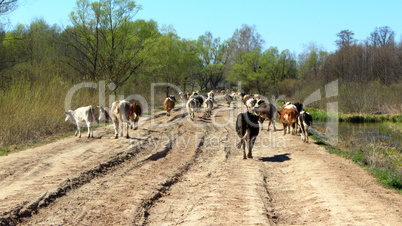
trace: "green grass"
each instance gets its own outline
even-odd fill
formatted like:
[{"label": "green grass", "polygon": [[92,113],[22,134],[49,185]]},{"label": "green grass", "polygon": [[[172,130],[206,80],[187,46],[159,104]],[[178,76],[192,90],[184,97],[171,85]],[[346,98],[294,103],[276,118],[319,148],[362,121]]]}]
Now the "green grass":
[{"label": "green grass", "polygon": [[386,169],[376,169],[378,168],[371,170],[372,174],[377,178],[380,183],[386,187],[395,189],[400,192],[402,192],[402,178],[400,174],[398,174]]},{"label": "green grass", "polygon": [[305,108],[305,109],[312,117],[314,122],[315,121],[326,121],[327,119],[327,112],[325,111],[320,110],[312,108]]},{"label": "green grass", "polygon": [[393,123],[389,122],[384,122],[386,123],[382,123],[379,127],[379,130],[383,135],[391,137],[394,139],[397,139],[402,140],[402,122]]},{"label": "green grass", "polygon": [[10,151],[9,148],[11,147],[8,146],[4,146],[6,147],[0,147],[0,156],[7,156]]},{"label": "green grass", "polygon": [[396,150],[380,144],[374,144],[363,146],[352,146],[344,148],[340,148],[334,147],[326,143],[322,140],[313,135],[311,138],[317,141],[316,144],[320,145],[326,148],[330,153],[338,155],[345,158],[350,159],[357,164],[363,167],[368,171],[376,178],[379,183],[388,188],[390,188],[402,193],[402,153]]},{"label": "green grass", "polygon": [[333,113],[329,113],[325,111],[312,108],[305,108],[306,111],[309,112],[313,119],[313,121],[327,121],[327,118],[338,118],[339,123],[340,122],[351,122],[355,123],[374,122],[402,122],[402,114],[361,114],[357,113],[355,114]]}]

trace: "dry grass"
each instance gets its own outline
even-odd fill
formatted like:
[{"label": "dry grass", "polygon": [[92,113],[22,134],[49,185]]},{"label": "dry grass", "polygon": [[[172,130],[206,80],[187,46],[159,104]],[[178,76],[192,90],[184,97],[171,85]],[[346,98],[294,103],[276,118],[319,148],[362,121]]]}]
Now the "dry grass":
[{"label": "dry grass", "polygon": [[[65,95],[72,86],[56,78],[48,82],[32,82],[24,80],[19,80],[13,83],[6,92],[0,94],[0,113],[2,116],[0,119],[0,142],[1,146],[17,145],[28,141],[37,140],[55,134],[71,130],[72,125],[64,121],[65,117],[64,108]],[[72,105],[76,107],[83,106],[91,104],[98,95],[93,95],[87,91],[83,90],[83,92],[79,92],[75,97]]]}]

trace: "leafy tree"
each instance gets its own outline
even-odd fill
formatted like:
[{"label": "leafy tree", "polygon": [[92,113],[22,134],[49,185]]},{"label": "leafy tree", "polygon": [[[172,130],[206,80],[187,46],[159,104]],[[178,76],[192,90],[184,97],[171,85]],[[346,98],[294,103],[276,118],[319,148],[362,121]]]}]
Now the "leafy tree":
[{"label": "leafy tree", "polygon": [[210,32],[206,32],[205,34],[199,37],[197,42],[199,50],[199,55],[201,62],[200,70],[196,77],[197,80],[202,90],[215,89],[217,88],[218,84],[224,80],[224,72],[225,66],[228,60],[228,52],[229,46],[228,42],[221,43],[220,38],[213,38],[213,36]]},{"label": "leafy tree", "polygon": [[105,79],[115,84],[116,90],[120,87],[133,75],[138,74],[144,62],[144,54],[141,53],[147,43],[148,38],[158,35],[156,22],[152,21],[147,22],[139,20],[133,23],[132,19],[141,8],[134,1],[126,0],[115,1],[115,0],[92,1],[86,0],[77,0],[77,6],[70,16],[73,27],[67,28],[64,38],[64,44],[70,48],[65,49],[65,54],[68,59],[67,63],[85,78],[92,80]]}]

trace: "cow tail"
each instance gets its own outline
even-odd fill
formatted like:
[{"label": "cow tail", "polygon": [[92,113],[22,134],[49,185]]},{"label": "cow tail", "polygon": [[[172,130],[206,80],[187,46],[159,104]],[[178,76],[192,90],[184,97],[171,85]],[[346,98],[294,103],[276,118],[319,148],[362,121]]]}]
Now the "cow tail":
[{"label": "cow tail", "polygon": [[99,124],[99,120],[95,117],[95,108],[93,108],[92,105],[90,110],[91,112],[92,121],[94,121],[98,124]]},{"label": "cow tail", "polygon": [[248,133],[249,130],[247,129],[245,134],[244,135],[241,139],[239,143],[238,142],[237,147],[239,150],[242,146],[244,142],[244,139],[247,137]]},{"label": "cow tail", "polygon": [[[129,125],[131,125],[130,119],[130,115],[125,115],[123,116],[122,114],[123,118],[122,116],[123,121],[127,123]],[[128,105],[128,108],[130,108],[130,105]],[[127,111],[124,111],[125,114]],[[130,112],[129,110],[128,112]]]}]

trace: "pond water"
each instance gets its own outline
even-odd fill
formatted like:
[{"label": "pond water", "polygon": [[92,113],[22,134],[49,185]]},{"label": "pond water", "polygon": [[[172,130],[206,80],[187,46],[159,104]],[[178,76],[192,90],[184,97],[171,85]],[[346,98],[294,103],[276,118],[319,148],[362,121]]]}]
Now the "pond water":
[{"label": "pond water", "polygon": [[[398,139],[384,135],[379,131],[379,128],[382,123],[358,123],[342,122],[338,122],[338,132],[340,140],[345,141],[349,141],[353,140],[353,142],[366,143],[374,143],[383,142],[392,147],[396,148],[400,150],[402,147],[402,141]],[[325,134],[327,126],[334,126],[334,124],[329,124],[326,122],[313,122],[313,128]]]}]

